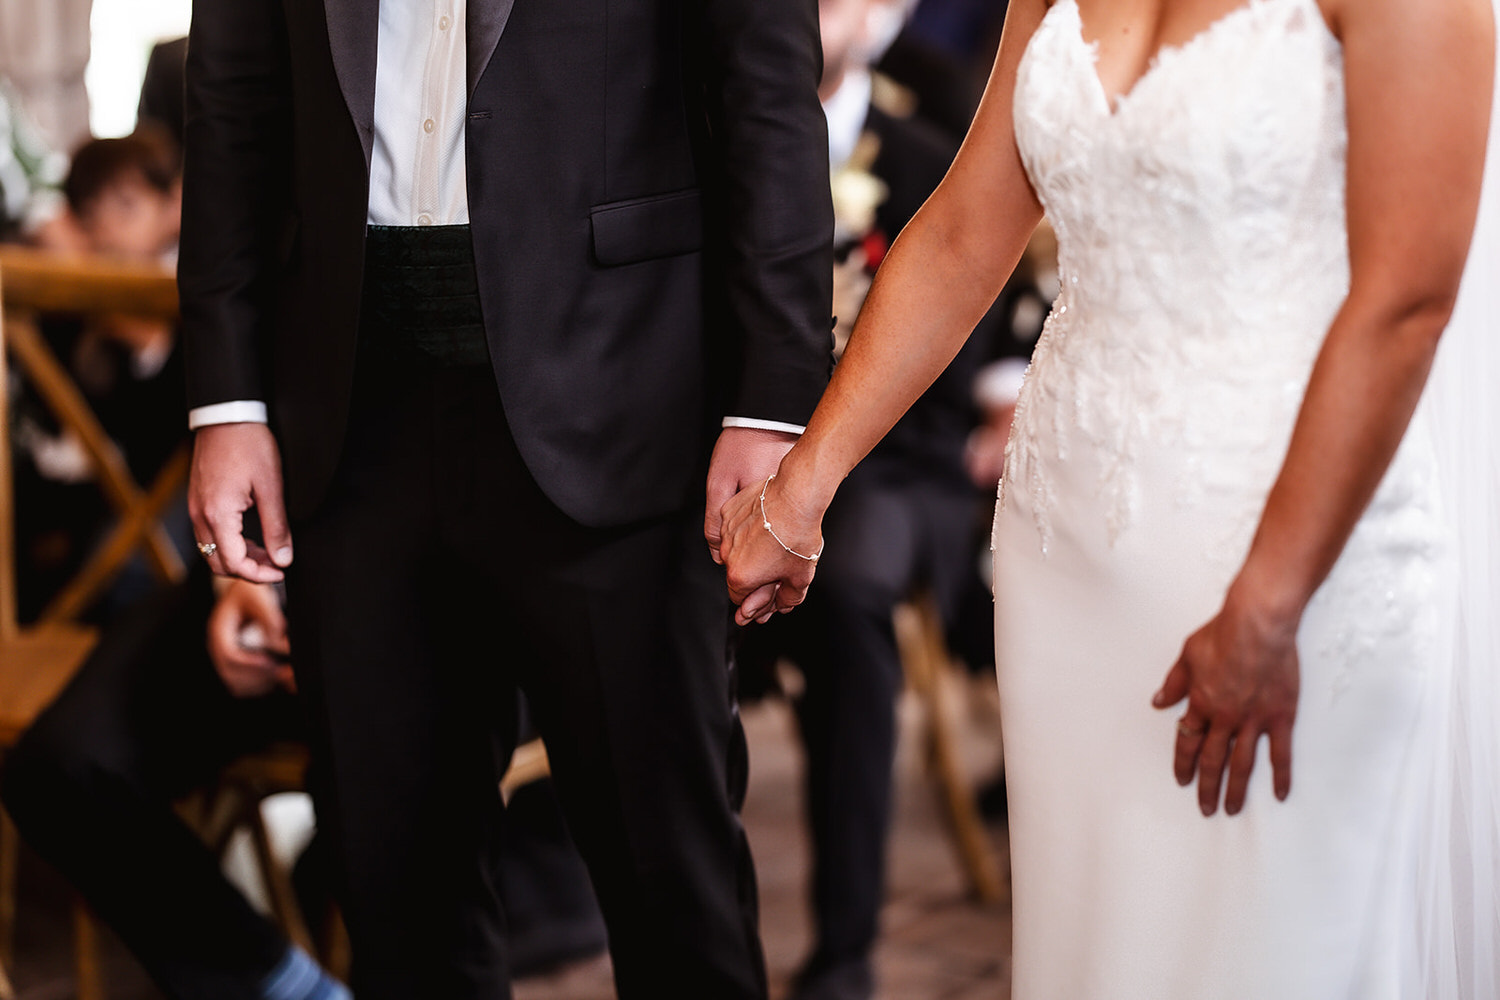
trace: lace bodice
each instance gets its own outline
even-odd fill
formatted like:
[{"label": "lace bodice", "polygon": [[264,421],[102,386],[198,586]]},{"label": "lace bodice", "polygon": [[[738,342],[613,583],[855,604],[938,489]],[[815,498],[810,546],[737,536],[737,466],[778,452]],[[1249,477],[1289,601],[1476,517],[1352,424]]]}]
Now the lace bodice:
[{"label": "lace bodice", "polygon": [[1015,97],[1015,134],[1026,169],[1058,237],[1061,291],[1034,356],[1018,410],[1002,493],[1025,489],[1045,547],[1051,531],[1051,462],[1067,462],[1076,446],[1086,444],[1098,457],[1098,491],[1112,538],[1129,525],[1137,498],[1136,471],[1146,450],[1170,450],[1180,455],[1176,501],[1192,502],[1221,487],[1252,508],[1262,499],[1237,488],[1246,481],[1269,483],[1279,465],[1317,349],[1347,291],[1349,274],[1344,206],[1345,127],[1341,53],[1314,0],[1249,0],[1182,45],[1163,49],[1131,91],[1110,105],[1096,72],[1094,47],[1085,42],[1076,0],[1057,0],[1037,30],[1019,66]]}]

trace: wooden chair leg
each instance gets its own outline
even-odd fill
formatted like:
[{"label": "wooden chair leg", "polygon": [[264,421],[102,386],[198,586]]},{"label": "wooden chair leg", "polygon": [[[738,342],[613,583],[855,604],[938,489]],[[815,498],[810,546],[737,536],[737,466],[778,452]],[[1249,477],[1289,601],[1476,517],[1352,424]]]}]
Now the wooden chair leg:
[{"label": "wooden chair leg", "polygon": [[16,879],[17,874],[19,841],[18,834],[7,812],[0,808],[0,1000],[14,1000],[15,994],[7,973],[13,959]]},{"label": "wooden chair leg", "polygon": [[336,904],[330,901],[326,907],[320,926],[317,956],[324,968],[334,976],[344,982],[348,982],[352,963],[352,950],[347,931],[341,912]]},{"label": "wooden chair leg", "polygon": [[7,812],[0,808],[0,967],[8,968],[13,964],[14,936],[19,848],[19,834]]},{"label": "wooden chair leg", "polygon": [[1000,873],[975,805],[973,793],[960,762],[956,744],[957,736],[943,694],[944,682],[951,668],[938,614],[929,602],[905,605],[896,611],[896,632],[908,683],[923,707],[932,764],[958,860],[977,898],[985,902],[1000,901],[1004,893]]},{"label": "wooden chair leg", "polygon": [[275,856],[259,802],[251,802],[247,820],[260,873],[274,916],[290,940],[309,954],[315,954],[313,939],[296,898],[289,872]]},{"label": "wooden chair leg", "polygon": [[75,897],[72,908],[74,931],[76,991],[77,1000],[105,1000],[104,979],[99,961],[98,930],[96,920],[85,902],[79,897]]}]

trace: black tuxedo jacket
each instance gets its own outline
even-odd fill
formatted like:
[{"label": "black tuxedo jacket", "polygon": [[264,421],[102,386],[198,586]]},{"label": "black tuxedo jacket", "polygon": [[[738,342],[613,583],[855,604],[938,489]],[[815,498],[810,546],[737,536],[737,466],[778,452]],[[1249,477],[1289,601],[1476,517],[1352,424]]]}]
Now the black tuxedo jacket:
[{"label": "black tuxedo jacket", "polygon": [[[498,387],[517,443],[540,486],[569,516],[600,526],[656,515],[700,499],[706,446],[722,414],[805,423],[829,374],[832,216],[828,188],[825,123],[815,93],[822,59],[813,0],[469,0],[467,166],[469,206],[485,326]],[[340,457],[354,370],[372,139],[378,0],[200,0],[195,6],[188,61],[184,221],[179,274],[191,407],[238,399],[265,399],[283,453],[288,506],[294,517],[314,510]]]}]

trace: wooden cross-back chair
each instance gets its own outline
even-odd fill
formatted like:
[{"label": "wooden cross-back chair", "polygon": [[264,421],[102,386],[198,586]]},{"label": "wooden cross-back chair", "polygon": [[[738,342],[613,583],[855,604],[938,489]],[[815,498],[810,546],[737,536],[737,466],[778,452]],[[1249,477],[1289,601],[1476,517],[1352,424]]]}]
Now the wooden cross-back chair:
[{"label": "wooden cross-back chair", "polygon": [[188,451],[180,450],[146,489],[136,483],[122,457],[67,372],[40,334],[36,319],[44,313],[82,314],[122,313],[175,321],[177,310],[176,282],[170,273],[157,267],[129,266],[0,247],[0,402],[9,384],[5,363],[13,363],[63,428],[79,442],[90,460],[99,486],[117,515],[113,528],[72,579],[49,601],[33,623],[19,623],[9,405],[0,407],[0,627],[0,754],[63,685],[94,642],[93,632],[78,621],[138,551],[145,556],[154,574],[163,582],[179,580],[186,571],[161,522],[163,512],[186,482]]},{"label": "wooden cross-back chair", "polygon": [[[137,483],[78,388],[41,335],[37,318],[45,314],[91,315],[122,314],[173,321],[178,311],[175,278],[162,268],[116,264],[0,246],[0,466],[0,758],[67,683],[96,644],[96,633],[79,620],[137,553],[143,554],[153,574],[163,582],[181,579],[185,569],[160,520],[187,478],[188,451],[178,451],[148,487]],[[87,454],[99,487],[113,509],[116,521],[105,539],[31,623],[19,622],[16,535],[8,391],[8,362],[24,374],[32,391]],[[5,971],[11,962],[18,838],[9,818],[0,811],[0,1000],[8,1000],[12,988]],[[80,907],[75,914],[80,999],[103,995],[94,960],[93,925]]]}]

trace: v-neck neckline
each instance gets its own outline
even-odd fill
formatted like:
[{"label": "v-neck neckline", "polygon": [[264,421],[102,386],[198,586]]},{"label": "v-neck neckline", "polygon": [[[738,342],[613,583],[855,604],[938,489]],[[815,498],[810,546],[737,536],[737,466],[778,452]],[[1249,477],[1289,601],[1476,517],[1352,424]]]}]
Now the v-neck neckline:
[{"label": "v-neck neckline", "polygon": [[[1114,118],[1121,110],[1155,74],[1164,60],[1196,48],[1221,31],[1226,25],[1239,21],[1256,10],[1279,0],[1247,0],[1221,14],[1181,43],[1166,43],[1159,45],[1149,58],[1146,68],[1126,89],[1111,97],[1098,73],[1099,42],[1088,39],[1077,0],[1056,0],[1071,5],[1076,27],[1075,35],[1090,57],[1088,71],[1108,117]],[[1319,21],[1323,20],[1319,11]]]}]

